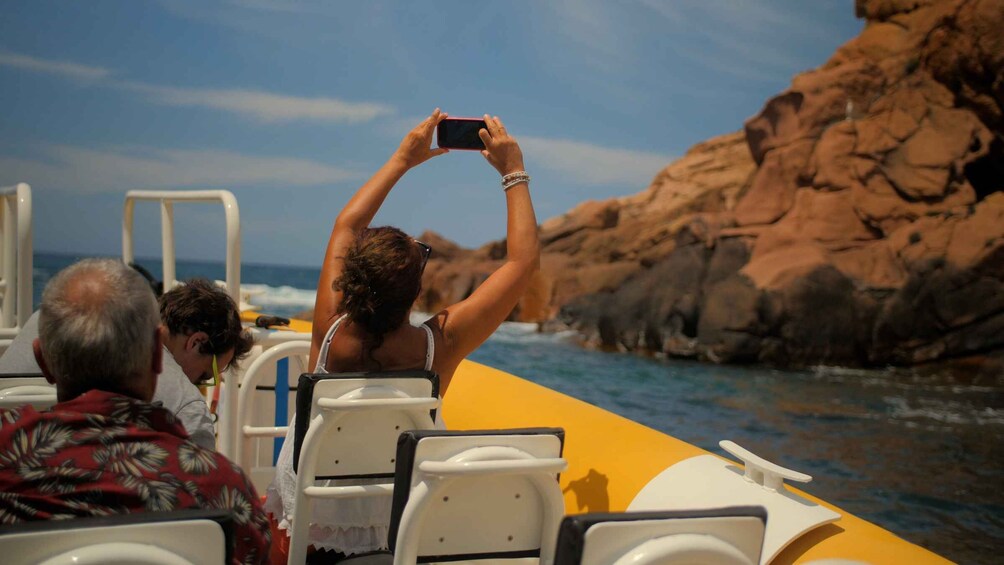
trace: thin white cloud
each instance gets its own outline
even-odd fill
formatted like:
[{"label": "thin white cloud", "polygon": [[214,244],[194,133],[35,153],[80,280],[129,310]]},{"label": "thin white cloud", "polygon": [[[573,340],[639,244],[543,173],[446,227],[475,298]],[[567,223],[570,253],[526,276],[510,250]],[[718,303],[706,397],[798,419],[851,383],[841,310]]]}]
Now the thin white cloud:
[{"label": "thin white cloud", "polygon": [[[805,70],[820,63],[790,49],[777,40],[784,37],[799,36],[805,41],[837,43],[839,38],[826,22],[805,16],[803,12],[780,7],[767,2],[757,2],[742,0],[641,0],[642,4],[677,31],[684,31],[701,35],[708,45],[678,48],[677,52],[704,66],[747,80],[768,80],[775,75],[782,76]],[[784,35],[777,34],[772,30],[784,30]]]},{"label": "thin white cloud", "polygon": [[147,94],[154,102],[175,106],[200,107],[226,111],[250,117],[264,122],[317,121],[348,123],[365,122],[394,112],[393,108],[383,104],[367,102],[350,102],[328,97],[309,98],[284,95],[261,91],[238,89],[204,89],[165,87],[139,83],[122,83],[124,87]]},{"label": "thin white cloud", "polygon": [[6,66],[34,72],[57,75],[78,80],[99,80],[107,77],[112,73],[108,69],[63,61],[48,60],[9,52],[0,52],[0,66]]},{"label": "thin white cloud", "polygon": [[[345,3],[320,1],[256,0],[229,0],[225,2],[207,2],[203,0],[159,0],[160,4],[167,10],[178,17],[220,26],[283,43],[302,39],[305,34],[315,41],[326,41],[337,38],[344,30],[343,26],[353,26],[357,20],[346,21],[344,16],[346,11]],[[367,29],[371,29],[375,22],[367,20]]]},{"label": "thin white cloud", "polygon": [[536,137],[521,137],[520,142],[529,154],[533,154],[537,163],[541,166],[562,173],[570,180],[584,184],[619,184],[643,187],[648,185],[654,176],[673,160],[671,156],[647,152],[605,147],[577,141]]},{"label": "thin white cloud", "polygon": [[429,116],[416,114],[408,116],[397,116],[391,119],[384,120],[380,121],[377,130],[382,134],[392,139],[401,139],[421,122]]},{"label": "thin white cloud", "polygon": [[107,69],[60,61],[49,60],[8,52],[0,52],[0,66],[8,66],[30,71],[57,75],[67,78],[97,81],[103,86],[140,92],[156,103],[174,106],[206,108],[225,111],[268,123],[303,121],[348,123],[358,123],[393,114],[394,108],[384,104],[369,102],[351,102],[329,97],[300,97],[248,89],[187,88],[154,85],[140,82],[105,80],[113,74]]},{"label": "thin white cloud", "polygon": [[583,58],[584,62],[596,70],[605,73],[615,72],[621,66],[632,63],[636,58],[633,42],[628,40],[622,32],[631,26],[622,20],[621,11],[605,2],[594,0],[559,0],[545,4],[552,9],[553,29],[569,40],[575,46],[573,52],[581,50],[589,52],[589,57]]},{"label": "thin white cloud", "polygon": [[291,2],[284,0],[228,0],[225,4],[238,8],[269,13],[282,13],[315,15],[320,14],[330,14],[338,8],[335,6],[328,6],[327,3],[317,4],[313,4],[305,2]]},{"label": "thin white cloud", "polygon": [[801,35],[806,38],[827,41],[834,41],[838,39],[834,34],[832,29],[825,27],[825,22],[806,15],[806,11],[793,9],[789,6],[775,2],[743,0],[641,0],[641,3],[665,18],[687,27],[699,27],[699,31],[721,37],[734,36],[738,34],[769,34],[773,30],[783,30],[787,33]]},{"label": "thin white cloud", "polygon": [[0,180],[28,182],[37,189],[59,189],[85,193],[118,193],[128,189],[201,187],[210,188],[230,188],[244,186],[269,186],[281,189],[286,187],[326,185],[360,177],[357,173],[315,161],[297,158],[250,155],[221,150],[158,149],[150,148],[114,148],[95,149],[76,146],[52,145],[44,148],[42,158],[0,156],[0,169],[5,177]]},{"label": "thin white cloud", "polygon": [[[772,44],[772,38],[763,31],[777,28],[772,26],[752,27],[743,24],[743,19],[719,21],[714,21],[712,14],[702,17],[692,17],[676,22],[680,25],[703,36],[710,44],[702,46],[681,46],[677,51],[701,64],[741,78],[767,80],[773,75],[784,75],[803,70],[808,66],[818,62],[806,59],[804,55]],[[751,12],[749,21],[772,21],[767,13]],[[760,17],[753,17],[754,13]]]}]

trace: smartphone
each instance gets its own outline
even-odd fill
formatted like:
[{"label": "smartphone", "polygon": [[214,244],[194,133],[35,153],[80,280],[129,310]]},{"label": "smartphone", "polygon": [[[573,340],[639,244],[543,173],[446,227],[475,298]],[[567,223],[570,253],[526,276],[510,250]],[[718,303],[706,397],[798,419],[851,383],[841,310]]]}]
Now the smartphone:
[{"label": "smartphone", "polygon": [[457,118],[449,117],[440,122],[437,127],[437,143],[440,148],[471,150],[484,150],[485,146],[478,134],[479,129],[487,129],[484,119],[470,118]]}]

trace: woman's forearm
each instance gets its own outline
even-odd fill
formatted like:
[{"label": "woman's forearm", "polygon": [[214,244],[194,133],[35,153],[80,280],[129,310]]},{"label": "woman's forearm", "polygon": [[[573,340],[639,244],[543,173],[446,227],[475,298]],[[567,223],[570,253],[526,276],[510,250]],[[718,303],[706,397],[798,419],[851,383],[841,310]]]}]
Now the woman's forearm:
[{"label": "woman's forearm", "polygon": [[508,261],[521,263],[531,270],[536,270],[539,266],[540,249],[538,235],[538,228],[527,183],[521,183],[506,191],[507,213],[507,251]]},{"label": "woman's forearm", "polygon": [[369,180],[360,187],[339,214],[336,220],[336,226],[357,231],[367,227],[392,189],[408,170],[407,162],[395,153]]},{"label": "woman's forearm", "polygon": [[344,227],[353,231],[358,231],[368,226],[393,187],[409,169],[416,166],[433,157],[447,153],[446,149],[430,147],[433,134],[437,125],[448,116],[437,108],[432,114],[407,134],[396,151],[381,167],[355,194],[349,201],[338,216],[335,224],[336,228]]}]

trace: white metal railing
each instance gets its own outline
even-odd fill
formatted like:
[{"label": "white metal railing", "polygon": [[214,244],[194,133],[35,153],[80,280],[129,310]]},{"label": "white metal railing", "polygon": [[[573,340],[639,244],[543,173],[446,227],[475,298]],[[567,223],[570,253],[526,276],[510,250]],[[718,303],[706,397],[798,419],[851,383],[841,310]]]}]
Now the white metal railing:
[{"label": "white metal railing", "polygon": [[0,306],[0,338],[13,338],[32,314],[33,289],[32,284],[33,261],[32,222],[32,198],[30,186],[24,182],[15,185],[0,188],[0,199],[2,199],[2,225],[3,243],[0,249],[2,256],[0,263],[0,291],[2,295]]},{"label": "white metal railing", "polygon": [[[285,437],[289,426],[252,426],[252,419],[255,414],[254,405],[257,384],[265,377],[266,370],[272,370],[274,375],[274,362],[284,358],[296,356],[302,357],[304,366],[310,351],[311,344],[308,334],[307,339],[286,342],[267,349],[260,355],[245,369],[236,403],[230,406],[237,406],[236,415],[224,422],[229,425],[232,421],[237,430],[237,439],[229,440],[233,448],[233,458],[246,472],[251,473],[257,466],[251,455],[254,441],[262,437]],[[221,426],[221,435],[233,433],[229,427]]]},{"label": "white metal railing", "polygon": [[168,291],[177,285],[174,230],[173,203],[218,202],[223,203],[226,220],[226,283],[227,291],[237,304],[240,304],[240,221],[237,201],[233,194],[226,190],[178,191],[163,191],[133,190],[126,193],[123,222],[123,261],[128,264],[134,262],[133,229],[134,206],[136,201],[151,201],[160,202],[162,235],[162,258],[164,291]]},{"label": "white metal railing", "polygon": [[[246,369],[240,368],[233,375],[234,383],[240,383],[240,387],[228,387],[224,382],[223,395],[223,402],[220,407],[218,423],[218,451],[235,461],[239,461],[238,454],[240,437],[239,410],[241,403],[239,390],[243,389],[247,374]],[[293,342],[299,343],[305,341],[309,343],[312,338],[312,334],[308,332],[280,331],[271,331],[260,328],[252,327],[249,330],[256,344],[243,362],[253,364],[260,355],[274,347]],[[252,365],[246,365],[249,370]]]},{"label": "white metal railing", "polygon": [[[226,289],[237,305],[241,304],[240,287],[240,220],[237,200],[231,192],[226,190],[166,191],[133,190],[126,192],[123,221],[123,261],[127,264],[134,262],[133,228],[134,210],[136,201],[151,201],[160,203],[162,236],[162,276],[165,292],[177,286],[173,204],[178,203],[223,203],[226,228]],[[233,444],[236,440],[236,421],[234,411],[238,395],[237,382],[241,375],[232,374],[225,379],[223,391],[225,395],[227,407],[220,416],[219,451],[231,457],[235,454]],[[229,386],[228,380],[232,380],[235,386]]]}]

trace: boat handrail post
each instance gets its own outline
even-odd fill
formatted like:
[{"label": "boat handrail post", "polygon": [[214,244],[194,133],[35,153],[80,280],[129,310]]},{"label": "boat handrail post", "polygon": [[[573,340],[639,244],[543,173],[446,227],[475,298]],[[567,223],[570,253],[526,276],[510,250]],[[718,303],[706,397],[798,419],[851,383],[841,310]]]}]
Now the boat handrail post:
[{"label": "boat handrail post", "polygon": [[17,183],[16,185],[0,188],[0,195],[3,201],[2,209],[3,229],[2,270],[3,293],[2,310],[0,310],[0,328],[22,328],[32,313],[33,302],[33,257],[32,198],[30,185],[26,183]]},{"label": "boat handrail post", "polygon": [[176,266],[173,203],[218,202],[224,206],[226,233],[226,288],[231,297],[240,305],[240,223],[239,208],[235,197],[229,190],[131,190],[126,193],[123,220],[123,261],[127,263],[135,262],[135,255],[133,235],[135,201],[151,201],[161,203],[161,219],[163,274],[165,292],[176,285]]},{"label": "boat handrail post", "polygon": [[230,191],[220,191],[221,200],[224,206],[227,243],[226,250],[226,280],[228,292],[239,306],[240,302],[240,271],[241,249],[240,241],[241,237],[239,207],[236,199]]},{"label": "boat handrail post", "polygon": [[162,278],[165,292],[172,290],[177,284],[174,229],[174,223],[173,204],[168,200],[160,200],[161,219],[162,251]]},{"label": "boat handrail post", "polygon": [[14,204],[5,196],[2,203],[3,233],[2,265],[3,269],[2,278],[3,299],[2,300],[0,325],[5,328],[12,327],[15,323],[15,317],[16,291],[12,282],[17,280],[16,264],[14,260],[17,248],[15,239]]}]

